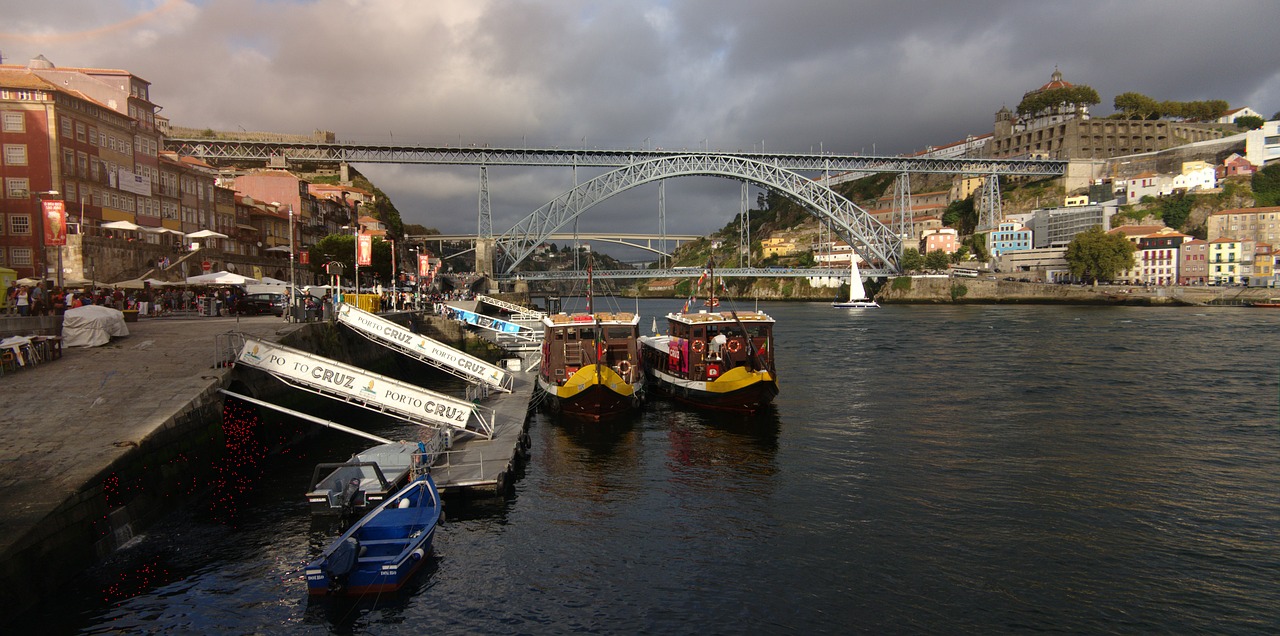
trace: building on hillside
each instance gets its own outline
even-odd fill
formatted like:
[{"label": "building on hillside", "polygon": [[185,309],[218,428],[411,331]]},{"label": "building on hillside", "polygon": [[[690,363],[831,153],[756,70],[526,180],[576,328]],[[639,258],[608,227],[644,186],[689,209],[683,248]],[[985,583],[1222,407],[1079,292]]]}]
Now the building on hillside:
[{"label": "building on hillside", "polygon": [[1179,249],[1178,284],[1183,285],[1205,285],[1208,280],[1208,242],[1200,239],[1190,239],[1182,242]]},{"label": "building on hillside", "polygon": [[[1145,237],[1161,233],[1171,233],[1176,231],[1161,225],[1123,225],[1108,231],[1108,234],[1123,236],[1135,245],[1139,249],[1141,240]],[[1140,250],[1136,249],[1133,255],[1133,264],[1127,269],[1119,274],[1115,281],[1130,284],[1141,284],[1141,272],[1142,266]]]},{"label": "building on hillside", "polygon": [[1153,172],[1146,172],[1124,180],[1124,199],[1121,203],[1135,203],[1141,201],[1143,197],[1148,196],[1154,198],[1158,197],[1165,186],[1166,179]]},{"label": "building on hillside", "polygon": [[1265,117],[1247,106],[1229,110],[1221,117],[1216,120],[1217,123],[1228,124],[1235,124],[1238,119],[1245,116],[1256,117],[1265,120]]},{"label": "building on hillside", "polygon": [[784,256],[793,253],[796,249],[795,239],[780,237],[772,237],[761,241],[763,258],[768,258],[774,256]]},{"label": "building on hillside", "polygon": [[1254,245],[1254,257],[1253,268],[1248,282],[1249,286],[1262,287],[1276,287],[1275,253],[1272,244],[1259,242]]},{"label": "building on hillside", "polygon": [[994,258],[1006,253],[1016,251],[1028,250],[1033,248],[1032,239],[1033,241],[1032,231],[1020,223],[1006,220],[1000,223],[997,229],[990,233],[987,242],[989,254]]},{"label": "building on hillside", "polygon": [[1216,238],[1227,237],[1243,239],[1274,245],[1280,244],[1280,206],[1243,208],[1224,210],[1212,213],[1206,218],[1207,239],[1211,241]]},{"label": "building on hillside", "polygon": [[1162,231],[1138,238],[1135,259],[1137,263],[1135,283],[1152,286],[1169,286],[1178,284],[1179,280],[1180,249],[1181,243],[1193,237],[1175,231],[1167,232]]},{"label": "building on hillside", "polygon": [[1189,161],[1183,163],[1181,173],[1173,176],[1161,189],[1160,196],[1168,196],[1180,193],[1211,190],[1217,187],[1217,171],[1215,166],[1203,161]]},{"label": "building on hillside", "polygon": [[1087,205],[1090,203],[1090,199],[1089,195],[1086,194],[1082,195],[1065,197],[1063,203],[1063,207],[1082,207]]},{"label": "building on hillside", "polygon": [[960,244],[957,229],[944,227],[925,231],[919,242],[921,255],[940,250],[948,254],[952,254],[959,250]]},{"label": "building on hillside", "polygon": [[1034,217],[1028,225],[1033,232],[1035,248],[1065,247],[1080,233],[1096,226],[1105,231],[1110,230],[1110,220],[1119,207],[1113,202],[1076,207],[1043,209],[1035,211]]},{"label": "building on hillside", "polygon": [[1270,162],[1280,158],[1280,121],[1268,121],[1259,129],[1246,131],[1246,157],[1251,164],[1260,168]]},{"label": "building on hillside", "polygon": [[1241,265],[1242,241],[1232,238],[1223,237],[1209,240],[1208,285],[1236,285],[1242,283],[1242,270]]},{"label": "building on hillside", "polygon": [[[1222,138],[1229,132],[1224,125],[1150,120],[1090,119],[1087,104],[1062,103],[1027,117],[1020,117],[1005,107],[996,112],[993,138],[987,145],[989,156],[996,158],[1075,159],[1103,159],[1138,153],[1151,152],[1199,141]],[[1056,68],[1050,82],[1024,95],[1024,99],[1033,94],[1058,88],[1073,87]]]},{"label": "building on hillside", "polygon": [[1218,179],[1223,179],[1236,176],[1250,176],[1256,172],[1256,167],[1243,156],[1236,153],[1233,153],[1224,159],[1223,163],[1218,169]]},{"label": "building on hillside", "polygon": [[976,136],[970,135],[964,140],[940,146],[928,146],[925,150],[906,156],[914,158],[937,158],[946,159],[979,156],[993,135],[989,133]]}]

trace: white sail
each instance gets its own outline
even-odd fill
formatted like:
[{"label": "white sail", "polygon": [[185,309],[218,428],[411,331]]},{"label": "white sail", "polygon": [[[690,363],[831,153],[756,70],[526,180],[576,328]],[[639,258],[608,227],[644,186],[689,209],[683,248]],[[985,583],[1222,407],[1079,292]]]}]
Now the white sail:
[{"label": "white sail", "polygon": [[866,300],[866,296],[865,289],[856,264],[856,257],[851,254],[851,263],[850,302]]}]

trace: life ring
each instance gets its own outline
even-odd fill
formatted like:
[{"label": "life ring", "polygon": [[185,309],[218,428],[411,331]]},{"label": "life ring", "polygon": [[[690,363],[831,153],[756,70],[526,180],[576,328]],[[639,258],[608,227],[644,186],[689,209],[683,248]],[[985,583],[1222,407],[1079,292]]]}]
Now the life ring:
[{"label": "life ring", "polygon": [[742,350],[743,345],[741,341],[737,339],[733,339],[728,342],[726,346],[727,350],[732,353],[736,353]]},{"label": "life ring", "polygon": [[627,360],[622,360],[617,363],[616,368],[620,375],[626,375],[632,369],[631,363]]},{"label": "life ring", "polygon": [[705,347],[705,343],[701,340],[693,340],[691,344],[692,350],[700,353],[704,351]]}]

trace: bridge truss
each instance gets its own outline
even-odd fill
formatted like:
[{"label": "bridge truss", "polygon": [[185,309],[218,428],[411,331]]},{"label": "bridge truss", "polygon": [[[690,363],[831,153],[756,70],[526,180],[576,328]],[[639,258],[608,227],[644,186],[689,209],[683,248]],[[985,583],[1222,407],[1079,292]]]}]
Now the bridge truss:
[{"label": "bridge truss", "polygon": [[554,232],[605,199],[636,186],[669,178],[688,176],[717,176],[752,182],[780,192],[808,209],[858,252],[871,268],[897,268],[900,252],[901,238],[861,208],[831,189],[795,172],[744,157],[712,153],[669,156],[640,162],[606,173],[579,185],[530,214],[497,239],[499,270],[509,274]]}]

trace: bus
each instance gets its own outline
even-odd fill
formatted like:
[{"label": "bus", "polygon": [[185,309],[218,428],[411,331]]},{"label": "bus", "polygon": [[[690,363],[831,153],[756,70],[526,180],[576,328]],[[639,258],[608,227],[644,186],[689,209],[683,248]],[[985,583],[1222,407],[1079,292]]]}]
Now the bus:
[{"label": "bus", "polygon": [[953,276],[960,277],[977,278],[979,274],[977,269],[972,268],[954,267],[950,270]]}]

